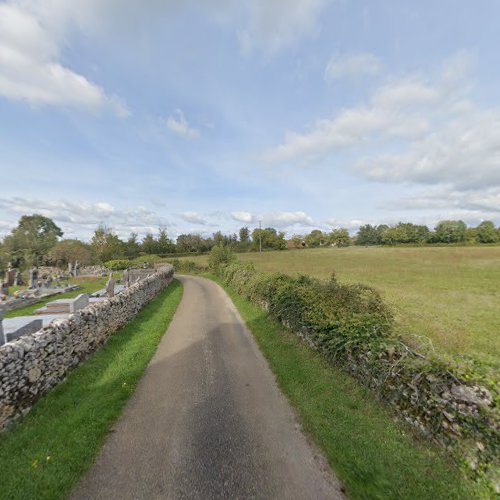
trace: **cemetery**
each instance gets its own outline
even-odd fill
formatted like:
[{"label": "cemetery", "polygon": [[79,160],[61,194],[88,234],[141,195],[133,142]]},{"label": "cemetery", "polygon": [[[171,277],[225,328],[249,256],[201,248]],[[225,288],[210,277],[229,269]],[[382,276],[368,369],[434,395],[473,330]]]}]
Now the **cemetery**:
[{"label": "cemetery", "polygon": [[107,341],[108,337],[127,323],[151,300],[173,280],[173,267],[168,264],[146,270],[131,270],[124,283],[116,283],[110,272],[105,289],[92,294],[81,294],[74,298],[54,300],[36,311],[34,315],[3,319],[3,312],[0,308],[0,431],[6,428],[11,421],[27,413],[40,396],[65,379],[67,373]]}]

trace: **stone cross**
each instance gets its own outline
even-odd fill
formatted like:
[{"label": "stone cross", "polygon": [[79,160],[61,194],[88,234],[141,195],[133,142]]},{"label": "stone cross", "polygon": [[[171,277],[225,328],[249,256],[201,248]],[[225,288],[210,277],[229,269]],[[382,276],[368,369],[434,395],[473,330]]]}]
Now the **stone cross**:
[{"label": "stone cross", "polygon": [[108,280],[106,284],[106,288],[107,296],[111,298],[112,297],[114,296],[114,289],[115,283],[113,277],[113,273],[111,272],[110,271]]}]

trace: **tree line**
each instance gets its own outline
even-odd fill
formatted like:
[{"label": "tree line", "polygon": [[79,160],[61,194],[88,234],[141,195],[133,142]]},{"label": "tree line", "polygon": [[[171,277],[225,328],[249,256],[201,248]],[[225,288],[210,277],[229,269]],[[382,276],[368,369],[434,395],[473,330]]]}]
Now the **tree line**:
[{"label": "tree line", "polygon": [[476,227],[468,227],[462,220],[447,220],[439,222],[432,231],[426,226],[403,222],[393,225],[362,225],[353,237],[345,227],[326,232],[316,229],[305,235],[294,235],[287,241],[284,233],[271,227],[252,230],[243,226],[237,234],[223,234],[220,230],[207,237],[191,233],[179,235],[174,242],[168,235],[166,229],[160,227],[156,234],[147,234],[140,240],[137,233],[131,233],[126,240],[121,239],[112,229],[103,225],[96,228],[89,244],[76,239],[63,239],[63,232],[52,219],[39,214],[21,216],[17,226],[0,243],[0,270],[5,268],[9,262],[15,267],[25,269],[34,265],[51,265],[64,266],[76,260],[82,265],[97,264],[116,259],[131,259],[144,255],[198,254],[208,252],[214,247],[229,247],[235,251],[283,250],[287,248],[309,248],[330,246],[345,247],[350,245],[445,244],[484,244],[500,242],[500,229],[491,221],[483,221]]},{"label": "tree line", "polygon": [[80,265],[98,264],[117,259],[131,259],[144,255],[158,255],[199,254],[208,252],[215,246],[231,247],[234,251],[256,251],[261,248],[265,250],[273,249],[278,250],[286,248],[285,234],[273,228],[254,229],[251,233],[248,227],[242,227],[237,234],[224,235],[220,230],[207,237],[197,234],[180,234],[175,241],[169,237],[165,228],[160,228],[156,234],[148,233],[141,240],[136,233],[131,233],[127,239],[122,239],[109,227],[102,225],[96,228],[89,243],[74,239],[63,239],[63,232],[52,219],[39,214],[21,216],[17,225],[0,243],[0,270],[5,269],[9,263],[16,268],[25,269],[35,265],[55,265],[64,267],[70,262],[78,261]]}]

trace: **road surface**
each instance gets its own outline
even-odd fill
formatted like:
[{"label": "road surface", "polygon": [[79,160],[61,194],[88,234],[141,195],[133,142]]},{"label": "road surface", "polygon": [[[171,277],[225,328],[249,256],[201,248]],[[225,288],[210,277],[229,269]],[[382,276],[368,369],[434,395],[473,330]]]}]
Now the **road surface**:
[{"label": "road surface", "polygon": [[236,498],[331,499],[343,498],[339,482],[335,479],[322,455],[310,444],[302,433],[288,402],[278,389],[273,375],[255,342],[228,296],[217,284],[204,278],[180,276],[185,293],[169,328],[123,414],[113,427],[96,462],[72,494],[72,499],[203,499]]}]

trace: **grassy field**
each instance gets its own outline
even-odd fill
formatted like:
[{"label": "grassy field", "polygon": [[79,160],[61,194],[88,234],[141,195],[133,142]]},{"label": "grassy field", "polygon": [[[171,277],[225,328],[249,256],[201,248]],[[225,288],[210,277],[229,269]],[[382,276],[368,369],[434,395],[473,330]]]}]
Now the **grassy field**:
[{"label": "grassy field", "polygon": [[256,339],[277,378],[277,382],[294,407],[304,429],[323,452],[345,487],[350,499],[460,499],[487,498],[487,492],[463,478],[457,467],[451,463],[442,450],[436,449],[428,442],[420,442],[406,426],[395,421],[393,415],[366,389],[349,376],[332,366],[318,353],[311,350],[295,335],[285,330],[283,326],[270,319],[265,312],[225,287]]},{"label": "grassy field", "polygon": [[111,426],[121,413],[123,407],[133,392],[157,346],[167,328],[182,297],[182,285],[175,281],[144,308],[133,321],[114,334],[102,348],[69,374],[67,380],[39,400],[27,416],[16,424],[8,431],[0,435],[0,498],[13,500],[64,499],[92,463],[98,453]]},{"label": "grassy field", "polygon": [[430,340],[437,351],[443,353],[470,355],[487,363],[498,370],[500,365],[500,259],[500,247],[440,247],[404,248],[361,247],[296,250],[291,251],[237,254],[240,261],[253,261],[259,271],[279,271],[292,274],[303,273],[327,279],[333,271],[341,282],[361,282],[372,286],[379,290],[387,303],[391,305],[396,317],[397,329],[410,343],[417,346]]},{"label": "grassy field", "polygon": [[[71,298],[83,293],[92,293],[105,287],[108,277],[83,277],[79,278],[75,278],[70,281],[70,284],[76,284],[81,285],[79,289],[68,293],[55,295],[41,300],[41,301],[35,304],[14,310],[6,312],[5,317],[9,318],[34,314],[35,310],[40,308],[52,301],[64,298]],[[117,273],[114,273],[114,280],[118,279]]]}]

